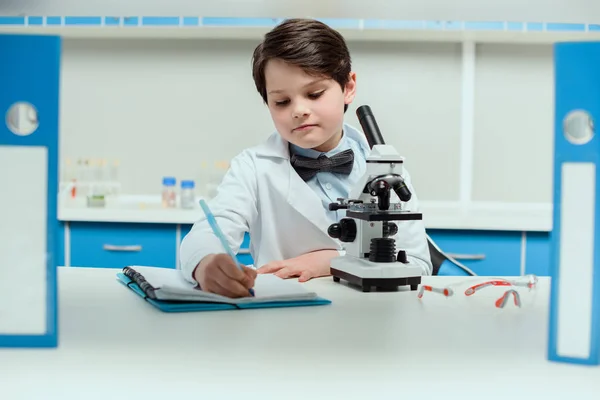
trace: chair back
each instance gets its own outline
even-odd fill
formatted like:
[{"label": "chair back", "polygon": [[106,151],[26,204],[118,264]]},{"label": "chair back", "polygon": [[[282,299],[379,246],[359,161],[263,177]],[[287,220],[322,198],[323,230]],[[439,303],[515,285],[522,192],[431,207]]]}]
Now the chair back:
[{"label": "chair back", "polygon": [[[441,248],[433,241],[429,235],[426,235],[431,259],[433,267],[432,275],[440,275],[440,270],[445,262],[446,263],[442,275],[458,275],[477,276],[474,272],[451,256],[441,250]],[[449,273],[451,269],[453,273]]]}]

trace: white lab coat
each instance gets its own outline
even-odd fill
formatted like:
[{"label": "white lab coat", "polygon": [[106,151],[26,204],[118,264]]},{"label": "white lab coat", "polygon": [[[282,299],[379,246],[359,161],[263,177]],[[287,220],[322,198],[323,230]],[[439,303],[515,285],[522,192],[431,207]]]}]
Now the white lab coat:
[{"label": "white lab coat", "polygon": [[[278,133],[273,133],[263,144],[244,150],[232,160],[230,168],[219,187],[217,195],[208,203],[234,252],[238,252],[245,232],[250,232],[251,240],[250,250],[257,268],[272,261],[289,259],[306,253],[324,249],[343,251],[341,242],[328,236],[327,229],[331,225],[319,197],[297,174],[291,165],[288,144]],[[180,263],[185,278],[193,282],[192,272],[203,257],[211,253],[224,253],[223,248],[203,216],[181,242]],[[406,251],[409,262],[422,267],[424,274],[431,275],[432,267],[423,221],[404,221],[398,224],[397,247]],[[346,124],[343,130],[349,137],[358,141],[366,157],[370,150],[364,134]],[[406,205],[409,210],[418,210],[418,200],[411,183],[410,176],[406,170],[405,180],[413,195]]]}]

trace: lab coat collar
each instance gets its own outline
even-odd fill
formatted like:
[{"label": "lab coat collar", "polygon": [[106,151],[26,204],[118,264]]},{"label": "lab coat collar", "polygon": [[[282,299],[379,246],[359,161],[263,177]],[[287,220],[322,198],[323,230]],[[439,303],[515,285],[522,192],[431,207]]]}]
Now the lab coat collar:
[{"label": "lab coat collar", "polygon": [[[315,192],[300,177],[291,166],[292,165],[288,162],[286,167],[275,169],[270,172],[275,176],[279,176],[279,186],[274,189],[282,191],[288,203],[322,232],[327,232],[330,222],[322,205],[321,200]],[[281,136],[276,132],[268,138],[268,140],[254,149],[255,153],[258,157],[275,158],[290,160],[289,142],[281,138]],[[344,124],[344,134],[349,138],[358,142],[365,158],[370,152],[370,148],[364,134],[352,126]],[[339,241],[327,236],[331,241],[331,243],[339,249],[341,248]]]},{"label": "lab coat collar", "polygon": [[[279,133],[275,132],[266,141],[255,148],[257,156],[268,157],[282,158],[290,160],[289,142],[281,137]],[[344,134],[349,138],[358,142],[366,157],[370,152],[370,148],[364,134],[352,126],[347,124],[343,124]]]}]

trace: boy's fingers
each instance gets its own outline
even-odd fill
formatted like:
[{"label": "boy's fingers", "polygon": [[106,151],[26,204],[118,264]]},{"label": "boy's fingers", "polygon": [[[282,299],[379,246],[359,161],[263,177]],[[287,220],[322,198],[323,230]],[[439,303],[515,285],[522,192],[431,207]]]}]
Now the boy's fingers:
[{"label": "boy's fingers", "polygon": [[243,281],[246,276],[246,274],[240,270],[232,259],[228,256],[221,258],[219,263],[219,267],[224,274],[230,278],[237,281]]},{"label": "boy's fingers", "polygon": [[240,282],[230,279],[227,276],[221,275],[216,277],[215,278],[215,282],[219,287],[221,291],[225,296],[233,298],[238,297],[246,297],[250,295],[248,288],[241,284]]},{"label": "boy's fingers", "polygon": [[255,282],[256,277],[256,273],[257,272],[252,269],[245,267],[245,277],[241,283],[247,288],[249,289],[253,287]]},{"label": "boy's fingers", "polygon": [[223,287],[216,282],[213,283],[214,287],[214,288],[213,292],[227,297],[232,298],[240,297],[235,294],[228,289]]},{"label": "boy's fingers", "polygon": [[252,280],[256,279],[257,275],[257,271],[255,269],[244,266],[244,271],[245,271],[247,276],[249,276]]},{"label": "boy's fingers", "polygon": [[286,279],[298,275],[290,268],[286,268],[288,267],[281,269],[275,273],[275,275],[283,279]]},{"label": "boy's fingers", "polygon": [[305,282],[309,280],[314,277],[310,270],[305,270],[300,276],[298,280],[300,282]]},{"label": "boy's fingers", "polygon": [[258,269],[257,273],[261,274],[268,273],[273,273],[283,268],[283,266],[279,263],[273,262],[275,263],[270,263],[263,266]]}]

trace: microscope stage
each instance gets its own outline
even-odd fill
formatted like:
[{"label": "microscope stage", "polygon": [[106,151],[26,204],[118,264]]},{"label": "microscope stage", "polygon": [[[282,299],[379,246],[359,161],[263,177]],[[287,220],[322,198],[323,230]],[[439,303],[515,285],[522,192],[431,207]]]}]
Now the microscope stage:
[{"label": "microscope stage", "polygon": [[422,213],[406,211],[397,210],[387,211],[355,211],[350,209],[346,211],[346,217],[367,221],[399,221],[418,220],[422,220]]},{"label": "microscope stage", "polygon": [[368,292],[372,288],[389,290],[396,289],[400,286],[406,286],[410,285],[410,290],[417,290],[418,286],[421,282],[422,269],[399,262],[385,263],[376,263],[363,259],[359,259],[348,255],[339,257],[333,259],[331,263],[331,272],[334,282],[340,282],[342,279],[350,283],[361,287],[363,292]]}]

